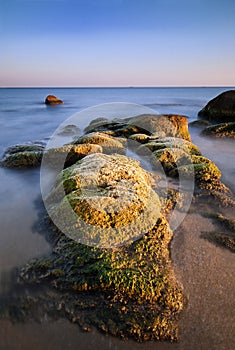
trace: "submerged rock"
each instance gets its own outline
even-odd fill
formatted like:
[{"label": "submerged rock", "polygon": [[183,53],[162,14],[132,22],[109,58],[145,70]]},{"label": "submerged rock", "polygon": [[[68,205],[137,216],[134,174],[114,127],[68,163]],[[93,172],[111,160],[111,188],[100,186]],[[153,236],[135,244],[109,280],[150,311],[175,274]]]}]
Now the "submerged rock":
[{"label": "submerged rock", "polygon": [[63,104],[64,102],[55,96],[53,95],[48,95],[45,100],[45,104],[50,105]]},{"label": "submerged rock", "polygon": [[213,121],[221,123],[228,122],[234,122],[235,120],[235,90],[230,90],[225,92],[224,92],[217,96],[215,98],[208,102],[208,104],[198,113],[199,117],[207,119]]},{"label": "submerged rock", "polygon": [[235,122],[230,122],[232,123],[224,123],[218,124],[211,126],[205,128],[202,132],[203,136],[204,135],[219,137],[229,137],[234,138],[235,136]]}]

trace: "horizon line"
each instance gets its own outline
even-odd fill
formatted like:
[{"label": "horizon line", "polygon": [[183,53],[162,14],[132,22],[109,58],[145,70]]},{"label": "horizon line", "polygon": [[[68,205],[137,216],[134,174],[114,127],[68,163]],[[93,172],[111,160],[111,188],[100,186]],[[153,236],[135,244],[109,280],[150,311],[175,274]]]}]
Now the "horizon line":
[{"label": "horizon line", "polygon": [[93,89],[97,88],[102,89],[109,89],[114,88],[112,89],[124,88],[128,89],[129,88],[221,88],[225,87],[230,88],[235,88],[235,85],[146,85],[148,86],[142,85],[144,86],[138,85],[134,86],[130,85],[131,86],[0,86],[0,89],[12,89],[16,88],[27,89],[31,88],[34,89],[63,89],[67,88],[70,89]]}]

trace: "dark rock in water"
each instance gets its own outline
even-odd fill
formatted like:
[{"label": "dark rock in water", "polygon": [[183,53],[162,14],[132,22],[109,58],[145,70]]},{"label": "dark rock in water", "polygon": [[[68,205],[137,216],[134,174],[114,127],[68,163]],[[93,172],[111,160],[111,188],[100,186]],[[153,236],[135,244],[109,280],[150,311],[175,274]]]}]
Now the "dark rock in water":
[{"label": "dark rock in water", "polygon": [[79,135],[81,131],[80,128],[75,125],[67,125],[61,129],[56,133],[59,135]]},{"label": "dark rock in water", "polygon": [[234,122],[235,120],[235,90],[231,90],[223,93],[219,95],[210,101],[208,103],[198,114],[199,117],[207,119],[213,121],[221,123],[228,122]]},{"label": "dark rock in water", "polygon": [[26,151],[22,152],[19,152],[11,154],[5,158],[0,162],[0,165],[4,167],[15,168],[25,168],[36,167],[40,165],[42,160],[43,152],[33,152]]},{"label": "dark rock in water", "polygon": [[211,126],[205,128],[202,132],[203,136],[204,135],[219,137],[229,137],[234,138],[235,136],[235,122],[230,122],[232,123],[224,123],[218,124]]},{"label": "dark rock in water", "polygon": [[55,96],[53,95],[48,95],[45,100],[45,104],[50,105],[63,104],[64,102]]},{"label": "dark rock in water", "polygon": [[45,148],[45,146],[37,144],[18,144],[20,145],[15,145],[8,148],[6,150],[3,155],[3,159],[1,160],[0,165],[4,167],[17,168],[36,167],[40,165],[41,163],[43,152]]},{"label": "dark rock in water", "polygon": [[211,125],[211,124],[208,120],[204,120],[200,119],[189,123],[189,126],[194,127],[200,128],[204,128]]}]

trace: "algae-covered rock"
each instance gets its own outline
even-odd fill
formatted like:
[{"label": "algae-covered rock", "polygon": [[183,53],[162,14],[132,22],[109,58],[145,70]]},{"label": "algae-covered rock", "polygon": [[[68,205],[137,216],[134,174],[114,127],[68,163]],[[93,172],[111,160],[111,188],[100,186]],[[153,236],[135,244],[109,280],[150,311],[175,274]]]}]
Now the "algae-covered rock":
[{"label": "algae-covered rock", "polygon": [[170,136],[175,137],[179,137],[190,141],[190,135],[188,131],[188,122],[187,117],[178,115],[171,115],[173,114],[165,115],[149,114],[145,114],[134,117],[122,119],[114,119],[110,121],[106,120],[99,120],[90,124],[85,130],[85,132],[89,132],[106,131],[108,130],[113,131],[113,136],[121,136],[128,137],[135,134],[144,134],[149,136],[153,135],[161,137]]},{"label": "algae-covered rock", "polygon": [[169,175],[174,177],[175,176],[176,176],[178,172],[185,175],[186,176],[192,176],[193,173],[195,177],[195,180],[199,186],[200,187],[209,189],[213,187],[213,182],[221,178],[221,173],[217,166],[210,160],[205,157],[193,155],[191,158],[191,164],[180,166],[176,169],[172,170]]},{"label": "algae-covered rock", "polygon": [[160,162],[165,172],[168,174],[174,170],[174,168],[177,172],[177,169],[185,165],[191,164],[191,156],[181,148],[176,148],[170,147],[172,148],[165,148],[154,151],[153,150],[152,157],[152,164],[154,167],[158,167]]},{"label": "algae-covered rock", "polygon": [[126,144],[126,139],[113,137],[104,133],[98,132],[92,132],[80,137],[72,143],[75,144],[97,144],[101,146],[102,146],[103,152],[109,154],[116,153],[123,154],[127,153],[125,148]]},{"label": "algae-covered rock", "polygon": [[188,121],[187,117],[179,115],[168,114],[162,115],[154,115],[145,114],[147,115],[142,115],[135,117],[125,119],[130,125],[134,125],[153,134],[154,133],[160,133],[164,132],[166,136],[179,137],[191,141],[190,135],[188,131]]},{"label": "algae-covered rock", "polygon": [[102,153],[102,148],[100,145],[94,144],[79,144],[77,145],[69,144],[61,147],[53,148],[49,149],[45,151],[43,159],[44,159],[44,165],[46,165],[50,167],[56,167],[60,165],[67,167],[72,165],[87,155],[95,153]]},{"label": "algae-covered rock", "polygon": [[32,152],[26,151],[24,152],[17,152],[5,157],[0,163],[0,165],[4,167],[15,168],[21,168],[36,167],[40,165],[42,160],[43,152]]},{"label": "algae-covered rock", "polygon": [[43,143],[37,144],[32,144],[34,143],[30,144],[20,144],[12,146],[6,149],[3,155],[3,157],[0,163],[0,165],[4,167],[15,168],[19,168],[36,167],[40,165],[45,147]]},{"label": "algae-covered rock", "polygon": [[218,124],[211,126],[205,128],[202,132],[203,136],[204,135],[219,137],[229,137],[234,138],[235,136],[235,122],[230,122],[232,123],[224,123]]},{"label": "algae-covered rock", "polygon": [[220,94],[210,101],[208,103],[201,111],[199,111],[198,115],[203,118],[220,123],[229,122],[234,122],[235,120],[235,90],[230,90]]},{"label": "algae-covered rock", "polygon": [[141,154],[141,153],[145,152],[145,148],[149,149],[152,152],[166,148],[168,149],[171,148],[179,148],[191,155],[195,154],[197,155],[201,155],[200,151],[198,147],[192,143],[186,140],[179,138],[170,137],[166,137],[164,138],[160,138],[153,140],[151,140],[143,145],[142,145],[137,149],[137,153]]},{"label": "algae-covered rock", "polygon": [[[161,208],[160,202],[158,196],[152,189],[151,184],[153,180],[150,174],[141,168],[139,162],[133,159],[117,154],[110,156],[102,154],[92,154],[84,158],[70,167],[63,171],[57,180],[56,187],[48,199],[52,203],[54,197],[57,204],[53,205],[50,214],[54,222],[60,227],[63,232],[69,232],[69,235],[78,241],[93,245],[108,246],[116,246],[137,238],[143,232],[150,230],[154,225],[159,215]],[[61,197],[58,196],[61,191]],[[57,202],[60,197],[61,201]]]},{"label": "algae-covered rock", "polygon": [[[61,237],[56,246],[51,257],[34,261],[21,270],[21,279],[28,283],[48,283],[55,288],[60,290],[61,299],[55,307],[59,314],[64,315],[64,308],[60,305],[66,302],[66,316],[83,326],[82,319],[87,326],[94,325],[104,332],[124,338],[133,338],[139,341],[150,340],[168,340],[173,341],[178,338],[178,333],[176,323],[179,314],[183,307],[184,299],[181,291],[174,279],[169,258],[168,246],[172,235],[171,231],[166,220],[162,217],[157,220],[155,226],[141,238],[131,244],[114,249],[102,249],[79,244],[65,237]],[[67,303],[65,295],[70,292],[71,293]]]}]

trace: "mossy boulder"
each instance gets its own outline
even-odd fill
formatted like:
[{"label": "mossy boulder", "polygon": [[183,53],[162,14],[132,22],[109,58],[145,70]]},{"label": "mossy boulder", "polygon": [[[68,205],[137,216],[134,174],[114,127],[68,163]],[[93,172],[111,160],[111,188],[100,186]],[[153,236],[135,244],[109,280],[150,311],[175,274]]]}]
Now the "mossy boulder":
[{"label": "mossy boulder", "polygon": [[225,92],[224,92],[217,96],[215,98],[208,102],[208,104],[198,113],[199,117],[207,119],[216,122],[220,123],[229,122],[234,122],[235,120],[235,90],[230,90]]},{"label": "mossy boulder", "polygon": [[208,189],[212,189],[213,187],[214,182],[216,183],[219,178],[220,180],[221,174],[221,173],[217,166],[210,160],[203,156],[192,155],[191,159],[191,163],[187,165],[179,166],[178,169],[172,169],[169,174],[171,177],[177,176],[178,173],[183,174],[185,177],[194,175],[196,183],[197,183],[199,187]]},{"label": "mossy boulder", "polygon": [[53,305],[58,314],[68,317],[72,322],[79,323],[81,327],[94,325],[103,332],[124,338],[133,338],[138,341],[155,340],[163,340],[174,341],[178,339],[177,320],[184,304],[184,297],[174,278],[169,257],[169,252],[168,248],[172,233],[166,220],[162,217],[156,220],[155,226],[141,238],[131,244],[114,249],[103,249],[79,244],[63,235],[58,241],[50,258],[34,260],[21,270],[21,280],[28,284],[48,283],[55,289],[60,290],[60,298],[55,303],[55,298],[48,304]]},{"label": "mossy boulder", "polygon": [[151,134],[158,133],[162,134],[164,132],[164,136],[178,137],[182,138],[186,140],[191,140],[190,135],[188,131],[188,118],[184,116],[180,115],[167,114],[163,115],[155,115],[145,114],[147,115],[142,115],[135,117],[124,119],[128,124],[136,126],[151,133]]},{"label": "mossy boulder", "polygon": [[30,144],[18,144],[20,145],[15,145],[10,147],[5,151],[3,155],[3,159],[1,160],[0,165],[4,167],[15,168],[19,168],[36,167],[40,165],[41,163],[42,157],[43,155],[44,145]]},{"label": "mossy boulder", "polygon": [[63,104],[64,102],[60,99],[53,95],[48,95],[45,100],[45,104],[50,105],[54,105]]},{"label": "mossy boulder", "polygon": [[203,136],[204,135],[219,137],[227,137],[234,138],[235,136],[235,122],[230,122],[232,123],[224,123],[218,124],[211,126],[205,128],[202,132]]},{"label": "mossy boulder", "polygon": [[102,148],[100,145],[94,144],[79,144],[77,145],[69,144],[61,147],[53,148],[46,150],[43,157],[44,163],[46,165],[50,167],[56,167],[61,165],[65,167],[71,166],[72,165],[83,158],[87,155],[95,153],[102,153]]},{"label": "mossy boulder", "polygon": [[159,163],[160,163],[167,175],[168,174],[173,170],[176,169],[185,165],[191,164],[191,156],[181,148],[176,148],[170,147],[172,148],[165,148],[154,151],[153,151],[151,159],[152,164],[155,169],[159,168]]},{"label": "mossy boulder", "polygon": [[114,136],[121,136],[128,137],[135,134],[144,134],[150,136],[154,134],[156,136],[163,137],[168,136],[179,137],[190,141],[190,135],[188,131],[188,120],[185,116],[169,114],[169,115],[145,114],[134,117],[122,119],[104,120],[100,120],[92,122],[85,130],[85,132],[112,131]]},{"label": "mossy boulder", "polygon": [[167,137],[163,138],[159,138],[151,140],[143,145],[142,145],[137,149],[137,153],[141,154],[141,153],[145,152],[146,148],[150,150],[152,152],[166,148],[179,148],[186,152],[187,153],[193,155],[193,154],[200,155],[200,151],[198,147],[192,143],[186,140],[179,138],[170,137]]},{"label": "mossy boulder", "polygon": [[116,138],[101,132],[92,132],[80,137],[73,142],[73,144],[96,144],[102,146],[103,152],[107,154],[117,153],[121,154],[125,154],[126,152],[126,139],[122,138]]},{"label": "mossy boulder", "polygon": [[[117,246],[137,237],[143,232],[148,231],[155,223],[161,209],[161,205],[157,194],[153,191],[151,186],[153,179],[151,174],[142,169],[139,162],[130,158],[116,154],[111,156],[102,154],[92,154],[84,158],[80,161],[63,171],[57,180],[53,195],[49,196],[50,204],[55,197],[56,205],[53,205],[50,214],[53,219],[61,228],[63,232],[69,232],[74,239],[93,245],[108,246]],[[58,196],[61,190],[61,197]]]}]

